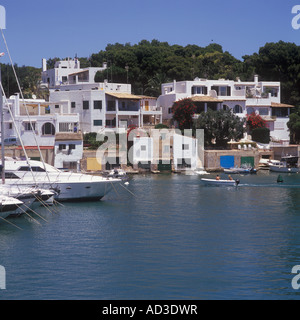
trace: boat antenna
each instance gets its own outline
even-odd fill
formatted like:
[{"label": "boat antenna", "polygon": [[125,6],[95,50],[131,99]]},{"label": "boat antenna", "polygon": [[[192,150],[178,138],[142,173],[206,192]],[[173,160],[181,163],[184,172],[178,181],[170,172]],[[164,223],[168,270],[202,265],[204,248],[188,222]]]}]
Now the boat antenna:
[{"label": "boat antenna", "polygon": [[[31,130],[32,130],[36,145],[38,149],[47,177],[50,183],[50,178],[47,170],[46,167],[43,155],[42,156],[41,150],[36,137],[35,131],[33,128],[32,122],[29,114],[27,106],[25,102],[24,96],[21,88],[19,80],[17,76],[16,72],[10,53],[2,28],[0,28],[1,32],[6,48],[10,61],[12,67],[17,83],[21,96],[23,103],[25,107],[26,113],[29,120]],[[29,162],[27,161],[29,166],[30,166]]]}]

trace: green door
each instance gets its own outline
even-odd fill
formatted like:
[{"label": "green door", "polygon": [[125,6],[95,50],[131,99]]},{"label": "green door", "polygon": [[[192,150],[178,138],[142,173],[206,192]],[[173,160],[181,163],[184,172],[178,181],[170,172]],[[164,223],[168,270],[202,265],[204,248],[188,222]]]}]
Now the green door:
[{"label": "green door", "polygon": [[254,157],[241,157],[241,166],[243,165],[247,165],[253,167],[254,167]]},{"label": "green door", "polygon": [[[164,161],[160,160],[159,159],[158,170],[161,171],[171,171],[171,162],[165,163],[161,163]],[[166,162],[165,160],[164,162]]]}]

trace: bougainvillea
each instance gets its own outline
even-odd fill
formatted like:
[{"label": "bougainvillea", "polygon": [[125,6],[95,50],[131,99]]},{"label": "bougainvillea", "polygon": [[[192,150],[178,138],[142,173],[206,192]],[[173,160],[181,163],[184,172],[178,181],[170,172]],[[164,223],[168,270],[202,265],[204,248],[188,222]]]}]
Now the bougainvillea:
[{"label": "bougainvillea", "polygon": [[253,129],[260,128],[265,128],[267,125],[265,120],[259,115],[258,115],[253,112],[252,114],[248,115],[247,116],[247,124],[250,130],[252,131]]},{"label": "bougainvillea", "polygon": [[191,99],[186,98],[175,102],[174,103],[172,107],[173,118],[178,124],[179,129],[183,130],[184,129],[191,129],[193,125],[193,114],[194,116],[196,110],[196,106],[194,104]]}]

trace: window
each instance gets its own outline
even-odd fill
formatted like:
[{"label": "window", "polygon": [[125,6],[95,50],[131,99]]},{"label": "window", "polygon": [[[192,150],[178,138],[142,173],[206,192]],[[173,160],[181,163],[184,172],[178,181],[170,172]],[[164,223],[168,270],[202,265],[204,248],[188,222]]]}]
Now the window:
[{"label": "window", "polygon": [[31,171],[35,172],[45,172],[45,170],[43,168],[35,166],[33,166],[32,165],[31,170],[29,166],[23,166],[19,168],[18,171],[23,171],[25,172],[33,170]]},{"label": "window", "polygon": [[288,117],[288,108],[272,108],[272,116],[281,117]]},{"label": "window", "polygon": [[227,94],[227,87],[220,87],[219,90],[219,95],[222,96],[226,96]]},{"label": "window", "polygon": [[102,120],[94,120],[94,126],[102,126]]},{"label": "window", "polygon": [[233,111],[236,115],[237,114],[243,113],[243,110],[241,106],[239,105],[235,105],[234,109],[233,107]]},{"label": "window", "polygon": [[203,86],[195,86],[193,87],[192,88],[192,94],[200,94],[207,95],[207,87]]},{"label": "window", "polygon": [[75,108],[76,106],[76,102],[71,102],[71,108]]},{"label": "window", "polygon": [[75,144],[69,144],[69,150],[73,150],[76,149],[76,148]]},{"label": "window", "polygon": [[261,115],[265,115],[265,116],[269,114],[269,112],[268,108],[259,108],[259,114]]},{"label": "window", "polygon": [[183,144],[182,146],[182,150],[189,150],[189,144]]},{"label": "window", "polygon": [[[67,76],[62,76],[62,82],[67,82],[68,78]],[[66,68],[66,67],[65,66],[65,68]]]},{"label": "window", "polygon": [[226,111],[230,110],[229,109],[228,105],[223,104],[225,105],[223,105],[223,110]]},{"label": "window", "polygon": [[88,110],[89,108],[89,101],[83,101],[83,108],[84,110]]},{"label": "window", "polygon": [[29,123],[31,122],[26,122],[25,121],[24,126],[25,131],[28,131],[35,130],[36,127],[36,123],[34,122]]},{"label": "window", "polygon": [[55,105],[55,109],[59,109],[59,105]]},{"label": "window", "polygon": [[94,109],[100,109],[101,111],[102,107],[102,101],[100,100],[95,100],[94,103]]},{"label": "window", "polygon": [[249,107],[248,109],[247,107],[247,114],[250,115],[253,113],[255,113],[255,109],[253,107]]},{"label": "window", "polygon": [[8,129],[12,129],[12,123],[9,123],[8,125]]},{"label": "window", "polygon": [[42,135],[55,135],[55,128],[53,124],[51,123],[45,123],[42,127]]},{"label": "window", "polygon": [[74,123],[64,123],[60,122],[59,125],[59,132],[74,132],[75,130],[74,131],[76,124]]},{"label": "window", "polygon": [[211,90],[215,90],[218,96],[231,96],[231,87],[227,86],[213,86],[212,85]]},{"label": "window", "polygon": [[168,114],[172,114],[172,108],[168,108]]},{"label": "window", "polygon": [[66,144],[59,144],[59,148],[60,152],[61,150],[65,150],[66,148]]},{"label": "window", "polygon": [[107,104],[107,111],[116,111],[116,104],[114,100],[109,100]]}]

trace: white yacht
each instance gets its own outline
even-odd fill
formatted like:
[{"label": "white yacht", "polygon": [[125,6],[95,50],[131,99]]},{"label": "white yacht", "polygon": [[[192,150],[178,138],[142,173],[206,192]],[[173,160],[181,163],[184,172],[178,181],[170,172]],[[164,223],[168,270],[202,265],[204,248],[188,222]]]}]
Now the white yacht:
[{"label": "white yacht", "polygon": [[298,161],[299,157],[297,156],[284,156],[286,157],[282,157],[281,160],[276,163],[273,162],[269,167],[270,171],[282,173],[299,173],[300,169],[298,165]]},{"label": "white yacht", "polygon": [[30,160],[28,162],[24,160],[5,160],[5,183],[9,185],[15,184],[19,185],[43,188],[55,191],[54,198],[60,201],[83,200],[99,200],[112,190],[113,184],[120,183],[122,180],[118,178],[105,177],[79,173],[68,172],[62,171],[50,165],[40,161]]},{"label": "white yacht", "polygon": [[34,209],[41,204],[53,197],[55,192],[50,190],[42,189],[35,187],[31,187],[24,185],[2,184],[0,187],[0,193],[2,196],[11,197],[17,199],[22,202],[15,211],[11,212],[9,216],[16,216],[20,215],[29,210]]},{"label": "white yacht", "polygon": [[19,208],[19,206],[23,204],[23,202],[19,200],[12,197],[4,196],[5,195],[0,195],[0,217],[4,219],[8,217],[10,214],[14,213],[15,210]]}]

